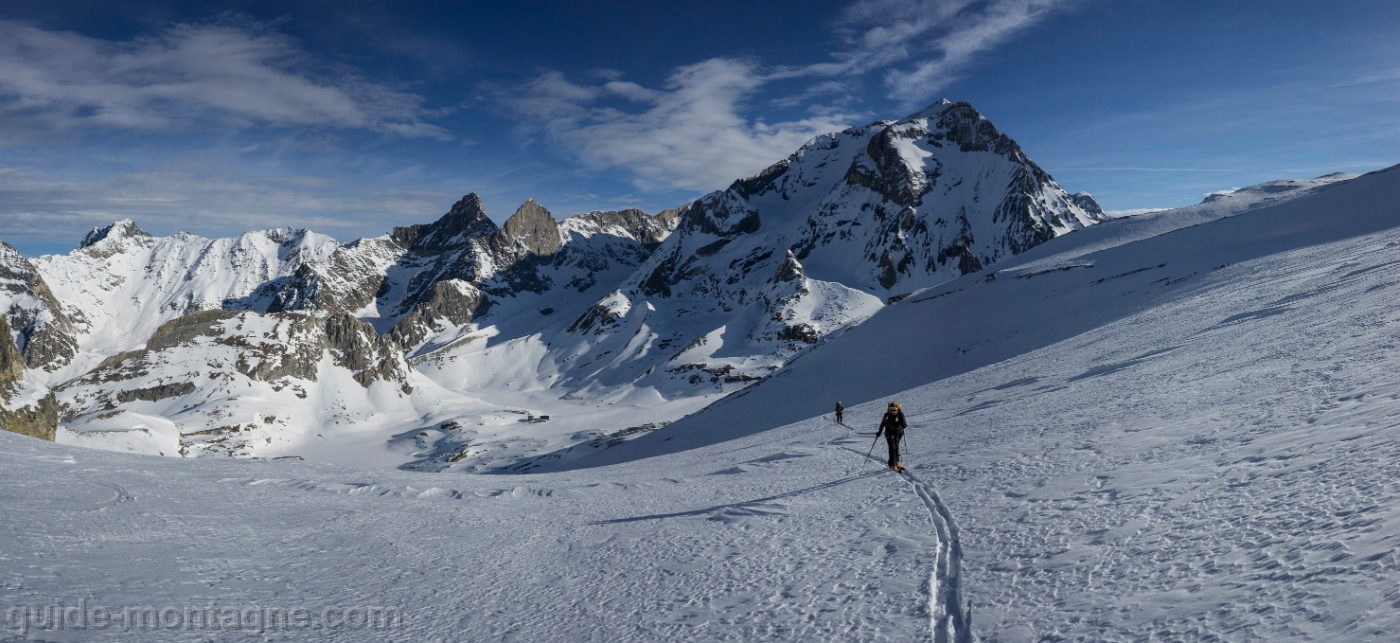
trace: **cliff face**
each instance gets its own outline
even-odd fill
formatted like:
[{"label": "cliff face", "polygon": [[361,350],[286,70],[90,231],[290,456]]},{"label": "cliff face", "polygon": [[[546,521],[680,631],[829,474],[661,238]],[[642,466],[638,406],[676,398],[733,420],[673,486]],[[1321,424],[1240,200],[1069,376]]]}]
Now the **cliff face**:
[{"label": "cliff face", "polygon": [[[75,336],[85,320],[71,318],[34,266],[11,246],[0,241],[0,316],[5,318],[23,357],[25,367],[53,371],[69,363],[78,352]],[[8,306],[3,306],[4,300],[8,300]]]},{"label": "cliff face", "polygon": [[24,363],[22,354],[12,340],[12,332],[8,323],[3,316],[0,316],[0,400],[7,401],[13,394],[17,392],[24,373]]},{"label": "cliff face", "polygon": [[23,388],[24,357],[12,340],[12,332],[4,316],[0,316],[0,429],[49,441],[54,441],[57,427],[57,403],[52,393],[47,393],[31,403],[11,408],[12,401],[18,401]]}]

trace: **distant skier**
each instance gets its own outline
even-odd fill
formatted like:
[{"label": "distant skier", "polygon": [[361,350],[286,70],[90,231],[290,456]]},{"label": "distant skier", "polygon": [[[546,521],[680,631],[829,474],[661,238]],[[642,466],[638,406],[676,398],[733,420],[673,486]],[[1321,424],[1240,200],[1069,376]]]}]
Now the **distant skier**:
[{"label": "distant skier", "polygon": [[835,408],[835,419],[836,423],[840,424],[844,424],[843,419],[843,414],[844,408],[841,402],[837,401]]},{"label": "distant skier", "polygon": [[887,413],[883,417],[876,438],[883,434],[886,438],[889,450],[889,458],[888,462],[890,469],[898,472],[904,470],[899,461],[899,445],[908,424],[898,402],[890,402],[887,409]]}]

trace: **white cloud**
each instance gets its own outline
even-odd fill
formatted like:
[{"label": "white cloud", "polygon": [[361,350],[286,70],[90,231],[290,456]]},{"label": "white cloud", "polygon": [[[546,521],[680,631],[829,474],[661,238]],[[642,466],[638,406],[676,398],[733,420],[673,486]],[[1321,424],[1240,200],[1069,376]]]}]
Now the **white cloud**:
[{"label": "white cloud", "polygon": [[887,73],[885,79],[892,95],[898,98],[917,101],[929,97],[955,79],[957,73],[971,62],[974,56],[1001,44],[1017,33],[1036,23],[1051,11],[1064,5],[1064,0],[1012,0],[991,3],[983,10],[935,40],[934,49],[940,54],[934,58],[918,62],[911,71],[895,70]]},{"label": "white cloud", "polygon": [[[661,90],[622,80],[620,71],[599,70],[599,84],[575,84],[556,71],[547,71],[518,89],[507,101],[527,123],[526,130],[541,131],[595,168],[625,168],[637,176],[638,186],[709,190],[751,174],[788,155],[812,136],[849,127],[857,115],[831,106],[850,104],[853,78],[882,69],[889,96],[906,103],[932,100],[976,57],[1075,0],[861,0],[847,7],[837,24],[846,49],[832,54],[833,61],[768,69],[750,61],[719,57],[675,69]],[[744,116],[746,104],[775,80],[817,79],[811,86],[796,94],[770,99],[766,103],[782,110],[809,104],[808,118],[771,124]]]},{"label": "white cloud", "polygon": [[367,80],[350,70],[313,72],[314,63],[285,36],[237,25],[177,25],[155,36],[117,43],[69,32],[48,31],[17,22],[0,20],[0,113],[7,129],[23,128],[62,131],[87,126],[152,130],[212,121],[243,127],[263,126],[330,127],[368,130],[410,137],[452,138],[446,130],[423,121],[422,97]]},{"label": "white cloud", "polygon": [[[1017,33],[1035,24],[1054,11],[1066,7],[1077,0],[861,0],[844,10],[838,31],[848,45],[846,50],[832,54],[836,61],[786,69],[783,73],[790,76],[827,76],[861,74],[887,68],[884,77],[890,96],[911,104],[932,99],[957,77],[973,60],[976,55],[1003,43]],[[912,67],[890,68],[912,62]]]},{"label": "white cloud", "polygon": [[[575,85],[557,71],[546,72],[526,85],[510,102],[517,111],[588,164],[598,168],[623,167],[635,174],[642,188],[661,186],[685,189],[708,190],[723,187],[734,180],[752,174],[793,152],[811,137],[846,127],[848,119],[840,113],[770,124],[742,116],[741,105],[769,80],[755,64],[745,61],[717,58],[675,69],[661,90],[613,79],[600,85]],[[605,103],[620,100],[639,106],[639,110],[626,111]]]}]

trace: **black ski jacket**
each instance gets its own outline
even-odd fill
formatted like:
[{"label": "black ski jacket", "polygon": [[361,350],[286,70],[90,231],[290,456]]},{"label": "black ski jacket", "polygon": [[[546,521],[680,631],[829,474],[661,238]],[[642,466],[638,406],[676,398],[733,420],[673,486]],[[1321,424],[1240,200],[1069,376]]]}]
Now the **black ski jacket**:
[{"label": "black ski jacket", "polygon": [[887,412],[884,416],[877,432],[877,437],[881,434],[888,432],[891,435],[902,435],[907,427],[907,422],[901,409],[891,412]]}]

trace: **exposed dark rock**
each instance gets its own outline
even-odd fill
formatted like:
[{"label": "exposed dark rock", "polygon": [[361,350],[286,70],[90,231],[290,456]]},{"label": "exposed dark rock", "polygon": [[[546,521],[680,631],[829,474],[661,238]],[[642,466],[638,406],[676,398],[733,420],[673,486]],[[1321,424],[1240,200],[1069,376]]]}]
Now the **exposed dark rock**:
[{"label": "exposed dark rock", "polygon": [[378,335],[370,324],[358,320],[348,314],[341,313],[329,316],[325,321],[326,345],[336,364],[354,372],[353,378],[363,386],[368,387],[376,380],[395,381],[402,380],[406,375],[401,353],[390,337]]},{"label": "exposed dark rock", "polygon": [[11,409],[6,406],[19,390],[24,373],[23,357],[11,338],[12,334],[4,316],[0,316],[0,404],[0,425],[0,429],[49,441],[55,440],[58,418],[56,398],[49,392],[34,405]]},{"label": "exposed dark rock", "polygon": [[675,271],[678,253],[674,252],[663,261],[640,283],[639,288],[642,294],[649,296],[660,295],[664,297],[671,297],[671,273]]},{"label": "exposed dark rock", "polygon": [[18,392],[24,373],[24,363],[23,356],[13,341],[10,328],[4,316],[0,316],[0,401],[8,401],[14,393]]},{"label": "exposed dark rock", "polygon": [[782,282],[789,282],[803,278],[805,274],[803,267],[798,261],[792,251],[788,250],[783,261],[770,281],[775,283]]},{"label": "exposed dark rock", "polygon": [[877,266],[879,270],[878,283],[885,288],[890,288],[897,282],[898,278],[892,252],[887,248],[881,256]]},{"label": "exposed dark rock", "polygon": [[196,337],[212,337],[218,335],[217,329],[222,322],[239,316],[239,312],[220,310],[207,310],[193,313],[176,318],[158,327],[147,342],[146,351],[157,352],[177,345],[191,343]]},{"label": "exposed dark rock", "polygon": [[417,345],[442,326],[443,320],[456,325],[464,325],[487,311],[489,303],[480,290],[471,284],[458,281],[440,281],[433,284],[431,297],[417,305],[412,314],[402,319],[390,332],[391,337],[397,345],[407,350]]},{"label": "exposed dark rock", "polygon": [[814,344],[818,342],[820,337],[816,330],[806,323],[801,323],[787,326],[777,335],[779,340],[788,341],[799,341],[808,344]]},{"label": "exposed dark rock", "polygon": [[590,222],[600,227],[619,227],[625,230],[649,251],[654,250],[675,227],[676,218],[686,207],[663,211],[653,217],[636,208],[616,211],[598,211],[577,215],[573,218]]},{"label": "exposed dark rock", "polygon": [[101,227],[94,228],[83,238],[78,247],[80,249],[85,249],[96,245],[101,241],[111,238],[115,239],[138,238],[151,239],[153,236],[141,229],[130,220],[123,220]]},{"label": "exposed dark rock", "polygon": [[319,326],[319,318],[312,314],[302,313],[270,313],[280,324],[284,323],[290,325],[284,335],[293,338],[286,342],[248,342],[236,329],[219,337],[215,341],[221,344],[240,347],[240,351],[234,365],[239,372],[252,379],[269,383],[278,382],[288,377],[317,381],[319,362],[326,349],[324,335]]},{"label": "exposed dark rock", "polygon": [[600,334],[615,325],[620,316],[609,306],[606,300],[591,307],[567,327],[567,332],[573,333],[577,332],[581,333],[592,331],[596,334]]},{"label": "exposed dark rock", "polygon": [[1087,192],[1080,192],[1069,196],[1086,211],[1098,217],[1105,217],[1107,216],[1092,195]]},{"label": "exposed dark rock", "polygon": [[679,221],[689,209],[691,204],[687,204],[680,207],[672,209],[664,210],[655,215],[655,220],[669,230],[674,230]]},{"label": "exposed dark rock", "polygon": [[730,189],[745,197],[761,193],[769,188],[787,172],[791,161],[787,158],[766,168],[757,175],[736,181],[732,184]]},{"label": "exposed dark rock", "polygon": [[887,199],[902,206],[919,206],[923,195],[931,190],[939,175],[939,168],[935,168],[930,175],[905,163],[896,145],[896,141],[901,138],[920,138],[928,133],[922,128],[910,130],[887,128],[871,139],[867,146],[867,157],[876,164],[874,176],[868,176],[857,168],[862,160],[859,156],[847,175],[854,173],[859,177],[859,183],[879,193]]},{"label": "exposed dark rock", "polygon": [[504,224],[494,236],[501,236],[503,242],[515,242],[545,262],[556,253],[562,243],[558,223],[549,212],[532,199],[528,199]]},{"label": "exposed dark rock", "polygon": [[1000,132],[968,102],[958,102],[947,105],[933,121],[951,143],[958,145],[963,152],[988,151],[1020,162],[1029,162],[1028,158],[1016,142]]},{"label": "exposed dark rock", "polygon": [[28,368],[41,368],[52,371],[68,364],[78,352],[75,325],[32,264],[12,247],[0,241],[0,289],[11,293],[28,295],[38,304],[27,308],[13,303],[8,311],[0,311],[0,316],[6,317],[12,330],[18,333],[17,341]]},{"label": "exposed dark rock", "polygon": [[458,246],[464,242],[496,231],[497,227],[486,215],[479,196],[474,193],[469,193],[451,207],[449,212],[432,224],[417,224],[406,227],[395,227],[391,236],[393,240],[402,246],[423,255],[434,255]]},{"label": "exposed dark rock", "polygon": [[121,403],[127,403],[140,400],[153,402],[165,399],[187,395],[195,391],[196,387],[193,382],[183,382],[166,384],[150,387],[123,391],[117,394],[116,399]]},{"label": "exposed dark rock", "polygon": [[0,408],[0,429],[48,441],[55,441],[58,418],[58,407],[54,393],[48,393],[34,405],[11,410]]}]

